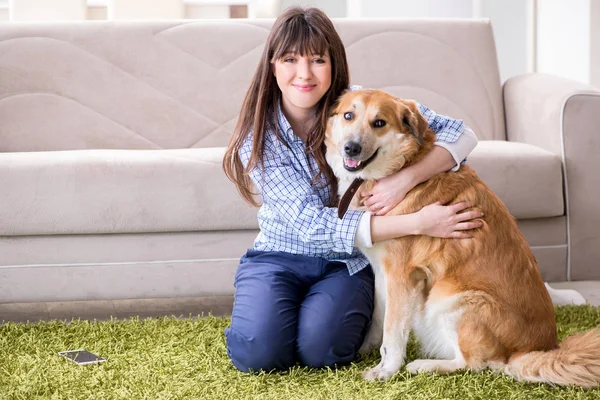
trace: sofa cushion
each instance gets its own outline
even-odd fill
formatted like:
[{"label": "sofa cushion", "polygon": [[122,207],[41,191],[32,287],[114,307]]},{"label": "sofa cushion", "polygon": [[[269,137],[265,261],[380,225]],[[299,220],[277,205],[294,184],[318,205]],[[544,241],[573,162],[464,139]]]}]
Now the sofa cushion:
[{"label": "sofa cushion", "polygon": [[222,172],[221,163],[225,148],[198,148],[177,150],[88,150],[45,152],[0,153],[0,185],[2,192],[0,199],[0,235],[28,235],[155,232],[243,229],[257,228],[256,209],[245,204]]},{"label": "sofa cushion", "polygon": [[[0,153],[0,186],[4,194],[0,197],[0,235],[33,235],[201,231],[257,228],[256,209],[244,203],[222,171],[221,162],[225,148],[200,148],[176,150],[87,150],[46,152]],[[505,203],[512,214],[518,218],[550,217],[563,215],[561,160],[558,156],[530,145],[500,141],[481,141],[468,159],[480,176]]]},{"label": "sofa cushion", "polygon": [[532,145],[514,142],[485,140],[480,141],[469,157],[468,162],[476,171],[480,177],[501,199],[515,218],[522,219],[560,216],[564,215],[563,183],[562,174],[562,162],[560,156]]}]

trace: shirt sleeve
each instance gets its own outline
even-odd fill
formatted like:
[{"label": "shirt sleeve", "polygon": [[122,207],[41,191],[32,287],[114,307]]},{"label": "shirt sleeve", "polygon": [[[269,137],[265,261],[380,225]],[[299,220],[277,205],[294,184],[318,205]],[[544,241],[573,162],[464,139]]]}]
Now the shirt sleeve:
[{"label": "shirt sleeve", "polygon": [[428,122],[430,127],[436,134],[436,138],[435,145],[442,147],[449,151],[456,162],[456,166],[451,170],[455,171],[458,170],[461,164],[465,162],[467,157],[477,144],[477,138],[471,129],[461,120],[451,118],[443,115],[437,114],[432,110],[421,104],[418,104],[419,111]]},{"label": "shirt sleeve", "polygon": [[467,157],[476,146],[478,141],[475,135],[471,129],[466,126],[464,131],[454,143],[448,143],[441,141],[436,141],[434,144],[444,148],[451,154],[457,164],[451,170],[456,172],[465,161]]},{"label": "shirt sleeve", "polygon": [[354,243],[356,247],[370,248],[373,247],[371,232],[371,220],[372,212],[366,211],[360,218],[358,226],[355,236]]},{"label": "shirt sleeve", "polygon": [[[337,218],[338,208],[325,207],[317,192],[303,171],[298,171],[292,163],[290,150],[271,141],[267,141],[264,156],[264,169],[259,165],[250,172],[250,176],[262,196],[263,206],[267,207],[279,218],[295,231],[302,242],[321,249],[352,254],[354,247],[354,239],[359,222],[365,211],[348,210],[342,219]],[[239,150],[243,165],[247,165],[250,154],[251,144]]]}]

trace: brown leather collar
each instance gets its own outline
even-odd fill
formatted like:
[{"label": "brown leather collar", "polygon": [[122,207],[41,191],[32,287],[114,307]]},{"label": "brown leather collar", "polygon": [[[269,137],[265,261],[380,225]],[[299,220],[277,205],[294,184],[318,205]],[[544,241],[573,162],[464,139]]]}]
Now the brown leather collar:
[{"label": "brown leather collar", "polygon": [[356,178],[351,184],[346,191],[340,200],[338,207],[338,215],[339,219],[342,219],[346,212],[354,195],[360,186],[364,181],[362,178]]}]

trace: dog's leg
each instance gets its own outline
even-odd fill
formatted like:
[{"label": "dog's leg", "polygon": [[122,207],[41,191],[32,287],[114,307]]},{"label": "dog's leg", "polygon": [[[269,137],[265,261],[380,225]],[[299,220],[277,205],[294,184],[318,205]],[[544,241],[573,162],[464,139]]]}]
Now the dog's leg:
[{"label": "dog's leg", "polygon": [[394,271],[396,274],[386,274],[386,294],[383,341],[380,351],[382,358],[380,363],[375,367],[363,373],[363,378],[369,380],[379,379],[380,380],[386,380],[392,377],[401,367],[404,362],[411,325],[419,291],[410,280],[400,276],[404,272]]},{"label": "dog's leg", "polygon": [[362,345],[359,350],[359,354],[367,354],[376,348],[380,347],[382,343],[386,296],[385,276],[382,271],[374,267],[375,281],[375,290],[374,309],[372,317],[371,325]]},{"label": "dog's leg", "polygon": [[424,373],[432,373],[447,374],[466,367],[474,371],[480,371],[490,366],[493,370],[499,370],[505,365],[507,358],[507,351],[494,334],[481,319],[473,316],[481,316],[481,312],[485,307],[480,303],[465,310],[465,316],[454,324],[451,314],[448,320],[447,335],[457,342],[452,345],[454,352],[454,360],[416,360],[408,364],[406,368],[411,374]]}]

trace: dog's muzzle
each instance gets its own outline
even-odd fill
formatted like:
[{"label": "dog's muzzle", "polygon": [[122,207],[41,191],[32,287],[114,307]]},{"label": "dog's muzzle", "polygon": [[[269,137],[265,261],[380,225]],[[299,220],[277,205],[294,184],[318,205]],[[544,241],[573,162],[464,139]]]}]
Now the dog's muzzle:
[{"label": "dog's muzzle", "polygon": [[365,168],[377,155],[378,149],[366,160],[356,160],[355,158],[361,154],[362,150],[362,147],[359,142],[349,141],[344,145],[344,154],[343,161],[345,169],[351,172],[356,172],[361,170]]}]

